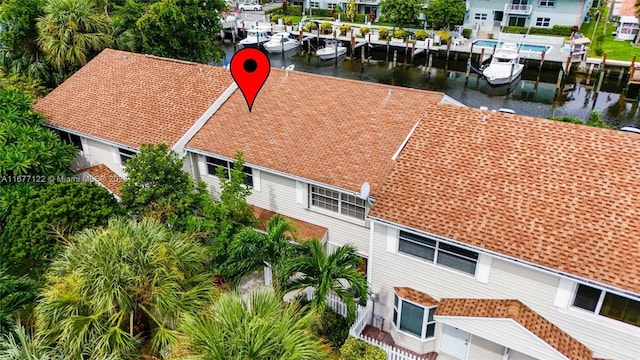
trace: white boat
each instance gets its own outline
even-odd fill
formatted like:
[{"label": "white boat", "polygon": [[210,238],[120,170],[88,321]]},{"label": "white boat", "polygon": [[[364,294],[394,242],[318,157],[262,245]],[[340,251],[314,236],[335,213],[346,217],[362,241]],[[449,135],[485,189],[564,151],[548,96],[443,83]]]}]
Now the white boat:
[{"label": "white boat", "polygon": [[487,80],[488,83],[492,85],[502,85],[507,84],[516,79],[520,76],[525,66],[520,61],[520,57],[518,49],[515,44],[504,44],[498,48],[497,48],[491,59],[490,63],[483,69],[482,73]]},{"label": "white boat", "polygon": [[339,41],[335,40],[327,39],[325,42],[325,47],[321,48],[316,51],[316,56],[321,60],[331,60],[341,56],[345,55],[347,51],[347,48],[343,46]]},{"label": "white boat", "polygon": [[259,29],[251,29],[247,30],[247,34],[246,38],[238,42],[244,47],[257,47],[265,43],[270,40],[271,36],[270,37],[271,32],[270,29],[263,29],[257,28]]},{"label": "white boat", "polygon": [[265,50],[270,53],[279,53],[293,49],[299,46],[298,40],[291,38],[289,32],[281,32],[273,35],[269,41],[263,44]]}]

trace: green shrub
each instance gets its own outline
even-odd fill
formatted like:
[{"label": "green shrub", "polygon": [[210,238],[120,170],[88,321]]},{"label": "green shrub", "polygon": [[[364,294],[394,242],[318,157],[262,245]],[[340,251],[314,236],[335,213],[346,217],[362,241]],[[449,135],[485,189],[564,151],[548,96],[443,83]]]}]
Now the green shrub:
[{"label": "green shrub", "polygon": [[278,21],[281,17],[281,15],[277,14],[271,16],[271,22],[272,22],[276,24],[278,23]]},{"label": "green shrub", "polygon": [[367,343],[350,335],[340,349],[341,357],[344,360],[386,360],[386,353],[383,349]]},{"label": "green shrub", "polygon": [[379,39],[383,39],[381,40],[387,39],[387,38],[389,35],[389,29],[381,27],[378,31],[379,37]]},{"label": "green shrub", "polygon": [[351,30],[351,26],[348,24],[344,24],[340,26],[340,35],[344,36],[348,33],[347,32]]},{"label": "green shrub", "polygon": [[322,313],[318,322],[312,325],[312,330],[316,335],[325,339],[334,350],[338,350],[342,346],[349,335],[349,331],[350,325],[344,317],[327,307]]},{"label": "green shrub", "polygon": [[494,38],[494,34],[492,33],[490,33],[487,35],[488,39],[493,39]]},{"label": "green shrub", "polygon": [[317,24],[314,22],[309,22],[304,25],[305,31],[310,32],[316,30],[317,30]]},{"label": "green shrub", "polygon": [[[331,17],[332,15],[332,9],[326,9],[314,8],[311,10],[312,16],[317,17]],[[336,8],[335,13],[336,18],[337,18],[337,14],[341,12],[340,8]],[[345,16],[343,15],[340,17],[342,18]]]},{"label": "green shrub", "polygon": [[332,31],[332,26],[331,22],[324,22],[320,24],[320,26],[321,32],[324,34],[330,34]]},{"label": "green shrub", "polygon": [[395,39],[396,38],[401,39],[406,39],[408,35],[406,31],[404,29],[400,28],[395,30],[393,35]]},{"label": "green shrub", "polygon": [[440,30],[435,34],[438,35],[440,38],[440,42],[443,43],[448,43],[450,39],[450,36],[448,32],[444,30]]},{"label": "green shrub", "polygon": [[293,24],[293,19],[290,17],[285,17],[283,20],[283,24],[285,25],[289,25],[289,26]]},{"label": "green shrub", "polygon": [[284,15],[297,16],[301,16],[302,14],[302,6],[298,5],[288,5],[284,14]]},{"label": "green shrub", "polygon": [[425,40],[428,36],[427,32],[423,30],[417,30],[414,35],[416,40]]},{"label": "green shrub", "polygon": [[370,31],[369,27],[365,26],[361,26],[363,27],[360,27],[360,33],[363,35],[365,35],[369,33]]},{"label": "green shrub", "polygon": [[273,8],[272,8],[264,10],[265,15],[272,14],[277,14],[282,15],[282,8],[280,7],[275,7]]},{"label": "green shrub", "polygon": [[472,34],[472,29],[466,28],[464,28],[462,32],[463,37],[469,39],[470,39]]},{"label": "green shrub", "polygon": [[368,18],[368,14],[356,14],[354,17],[354,21],[352,22],[363,24],[366,18],[367,20]]}]

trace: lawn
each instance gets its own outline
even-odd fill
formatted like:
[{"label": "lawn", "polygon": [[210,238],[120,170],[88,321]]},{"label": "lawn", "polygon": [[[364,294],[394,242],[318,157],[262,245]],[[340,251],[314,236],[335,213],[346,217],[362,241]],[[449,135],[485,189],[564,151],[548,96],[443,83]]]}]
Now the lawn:
[{"label": "lawn", "polygon": [[[631,61],[634,54],[640,54],[640,48],[633,46],[631,41],[627,40],[623,41],[616,40],[612,33],[616,30],[616,26],[610,22],[603,21],[608,18],[609,7],[604,7],[602,15],[596,25],[595,19],[592,15],[592,21],[588,23],[583,23],[579,31],[591,40],[589,57],[601,58],[605,52],[607,55],[607,59],[613,59],[618,60]],[[597,50],[600,45],[603,51],[600,54]]]}]

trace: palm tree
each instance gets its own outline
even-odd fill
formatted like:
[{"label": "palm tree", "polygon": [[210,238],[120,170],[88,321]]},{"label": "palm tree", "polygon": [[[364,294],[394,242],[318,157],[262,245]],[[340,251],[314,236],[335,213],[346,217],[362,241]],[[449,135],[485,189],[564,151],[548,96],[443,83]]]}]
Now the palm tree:
[{"label": "palm tree", "polygon": [[16,332],[12,335],[5,335],[0,338],[0,360],[53,360],[59,358],[51,348],[45,345],[45,341],[42,337],[30,336],[25,329],[20,323],[16,323],[15,326]]},{"label": "palm tree", "polygon": [[37,25],[39,33],[38,41],[49,62],[58,70],[84,65],[91,57],[111,44],[111,31],[108,18],[95,6],[95,2],[88,0],[49,0],[44,9],[45,15],[39,20]]},{"label": "palm tree", "polygon": [[0,268],[0,336],[6,336],[11,334],[14,327],[14,320],[18,312],[30,305],[36,300],[37,294],[35,282],[25,277],[18,277],[12,276],[7,273],[5,268]]},{"label": "palm tree", "polygon": [[321,243],[316,239],[311,239],[302,245],[302,255],[294,258],[287,264],[284,274],[286,278],[283,287],[286,291],[301,290],[312,286],[316,292],[311,304],[323,311],[327,303],[327,297],[330,293],[334,293],[345,303],[347,310],[347,320],[351,323],[355,320],[356,312],[356,297],[366,301],[368,294],[368,287],[366,279],[359,269],[361,260],[353,246],[347,245],[340,246],[330,253],[325,252]]},{"label": "palm tree", "polygon": [[73,236],[72,241],[49,269],[42,299],[36,308],[36,328],[64,353],[64,358],[81,358],[96,359],[111,354],[123,359],[132,359],[140,355],[143,347],[150,355],[162,357],[177,344],[178,333],[176,328],[184,314],[198,311],[211,300],[213,285],[205,270],[206,250],[193,239],[181,234],[172,232],[159,222],[146,218],[139,222],[116,219],[110,221],[107,227],[94,230],[85,230]]},{"label": "palm tree", "polygon": [[220,267],[223,278],[233,286],[248,275],[266,266],[275,271],[283,259],[285,259],[292,254],[293,246],[290,241],[294,235],[296,230],[292,223],[279,214],[277,214],[270,218],[266,225],[266,233],[259,232],[252,228],[246,227],[236,234],[229,245],[225,250],[227,256],[225,261]]},{"label": "palm tree", "polygon": [[263,291],[250,293],[249,298],[245,299],[237,293],[229,292],[223,294],[208,311],[198,316],[187,316],[180,327],[188,337],[192,356],[188,359],[225,360],[264,360],[268,359],[301,360],[325,359],[327,355],[325,346],[310,332],[310,327],[317,317],[314,311],[304,311],[295,303],[283,304],[277,294],[271,291]]}]

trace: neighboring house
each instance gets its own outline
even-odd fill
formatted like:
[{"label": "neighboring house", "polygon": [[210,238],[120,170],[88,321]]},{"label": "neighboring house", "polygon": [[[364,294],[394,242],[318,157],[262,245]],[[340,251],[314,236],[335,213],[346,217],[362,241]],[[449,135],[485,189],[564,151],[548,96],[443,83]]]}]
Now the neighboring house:
[{"label": "neighboring house", "polygon": [[[348,243],[354,245],[365,260],[368,252],[369,222],[365,220],[371,201],[375,198],[392,166],[394,154],[399,150],[419,118],[426,109],[449,99],[443,93],[439,93],[282,70],[272,69],[250,112],[241,93],[233,94],[186,146],[194,178],[208,183],[215,197],[219,192],[219,179],[215,176],[218,166],[229,170],[237,150],[244,152],[246,182],[253,190],[247,201],[256,207],[280,213],[303,222],[319,225],[328,229],[325,238],[320,240],[328,243],[329,249]],[[369,184],[369,194],[361,194],[363,183]]]},{"label": "neighboring house", "polygon": [[538,27],[545,28],[551,28],[555,25],[570,26],[581,26],[594,0],[473,0],[466,1],[468,11],[465,16],[463,26],[477,30],[496,33],[504,26]]},{"label": "neighboring house", "polygon": [[190,62],[106,49],[62,84],[34,105],[34,109],[43,113],[48,126],[57,132],[63,140],[75,145],[81,152],[74,165],[74,171],[103,164],[119,177],[126,177],[122,164],[138,152],[141,143],[155,143],[164,142],[181,154],[187,141],[236,88],[228,71],[223,69]]},{"label": "neighboring house", "polygon": [[374,297],[374,325],[391,333],[396,344],[419,353],[439,351],[438,359],[545,359],[638,359],[640,352],[640,188],[635,184],[640,177],[640,144],[636,134],[526,117],[441,105],[430,108],[399,155],[394,168],[377,197],[369,215],[371,222],[370,280]]},{"label": "neighboring house", "polygon": [[617,40],[635,40],[636,37],[640,29],[640,25],[636,16],[635,0],[624,0],[619,3],[614,15],[619,16],[617,29],[615,34]]},{"label": "neighboring house", "polygon": [[[313,9],[330,9],[339,8],[346,12],[348,1],[341,0],[339,1],[335,0],[292,0],[290,4],[302,6],[306,14],[308,13],[308,9],[311,8],[311,13],[313,16]],[[369,14],[373,11],[378,17],[380,14],[380,7],[379,9],[380,0],[355,0],[356,8],[356,13],[363,14]],[[341,21],[347,21],[349,20],[344,18],[344,13],[342,15]]]}]

